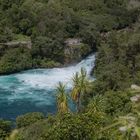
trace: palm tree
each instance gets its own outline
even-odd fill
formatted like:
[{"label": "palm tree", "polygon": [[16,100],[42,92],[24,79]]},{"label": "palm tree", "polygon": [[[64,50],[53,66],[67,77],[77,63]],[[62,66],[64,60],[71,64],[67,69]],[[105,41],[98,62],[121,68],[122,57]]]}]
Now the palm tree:
[{"label": "palm tree", "polygon": [[65,85],[62,83],[60,81],[57,87],[57,94],[58,92],[57,97],[57,104],[58,112],[61,113],[67,113],[68,112],[68,108],[67,97],[65,91]]},{"label": "palm tree", "polygon": [[88,92],[91,87],[91,85],[87,77],[87,74],[85,69],[81,68],[81,69],[80,73],[77,72],[73,77],[72,79],[73,83],[73,88],[71,93],[71,97],[74,102],[76,102],[77,110],[77,112],[79,112],[81,108],[81,100],[83,96],[84,95]]}]

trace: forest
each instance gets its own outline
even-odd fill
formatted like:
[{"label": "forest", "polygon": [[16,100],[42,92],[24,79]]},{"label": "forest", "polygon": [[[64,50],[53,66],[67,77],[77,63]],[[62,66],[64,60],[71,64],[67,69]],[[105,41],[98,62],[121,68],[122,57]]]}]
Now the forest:
[{"label": "forest", "polygon": [[[45,114],[38,112],[28,113],[17,117],[15,122],[1,119],[0,122],[0,140],[140,140],[140,62],[140,0],[0,0],[0,74],[9,74],[29,69],[38,68],[42,68],[59,67],[65,65],[65,47],[66,49],[65,41],[69,38],[81,38],[83,47],[78,50],[81,55],[81,59],[88,55],[90,53],[96,53],[95,67],[91,74],[95,76],[96,80],[91,82],[88,78],[85,70],[81,68],[81,72],[75,74],[72,79],[73,87],[68,96],[65,84],[60,82],[56,88],[58,93],[56,97],[57,105],[57,114],[45,116]],[[31,49],[21,46],[10,48],[2,44],[13,41],[31,41],[32,45]],[[75,104],[76,108],[75,112],[71,111],[68,103],[69,97]]]},{"label": "forest", "polygon": [[[96,50],[96,48],[100,43],[100,34],[108,32],[112,30],[118,30],[132,25],[136,21],[139,14],[139,10],[137,7],[131,8],[128,3],[128,0],[108,0],[110,1],[102,0],[70,0],[72,1],[66,0],[15,0],[11,1],[7,0],[0,0],[0,65],[0,74],[8,74],[13,73],[24,70],[34,68],[39,68],[58,67],[64,65],[66,57],[65,50],[66,46],[64,42],[68,38],[81,38],[83,43],[85,44],[84,50],[85,54],[80,48],[78,51],[82,58],[88,54],[92,51]],[[7,47],[1,43],[13,42],[12,41],[18,42],[27,41],[32,41],[32,48],[30,49],[21,45],[19,46]],[[88,48],[90,48],[90,52]],[[19,61],[22,59],[23,61]]]}]

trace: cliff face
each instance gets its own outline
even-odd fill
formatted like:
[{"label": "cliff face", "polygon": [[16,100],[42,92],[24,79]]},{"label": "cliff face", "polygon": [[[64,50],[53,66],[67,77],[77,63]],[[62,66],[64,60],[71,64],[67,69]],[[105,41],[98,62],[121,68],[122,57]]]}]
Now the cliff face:
[{"label": "cliff face", "polygon": [[140,1],[138,0],[130,0],[128,4],[127,8],[130,9],[138,8],[140,5]]},{"label": "cliff face", "polygon": [[64,63],[67,64],[76,62],[80,60],[85,56],[89,54],[91,51],[91,47],[85,44],[81,43],[77,45],[68,45],[65,47],[64,54]]}]

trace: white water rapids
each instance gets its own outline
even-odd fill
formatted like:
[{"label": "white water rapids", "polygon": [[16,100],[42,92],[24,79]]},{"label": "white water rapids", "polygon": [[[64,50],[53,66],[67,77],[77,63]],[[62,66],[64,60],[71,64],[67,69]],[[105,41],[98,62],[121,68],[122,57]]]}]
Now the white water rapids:
[{"label": "white water rapids", "polygon": [[15,119],[16,116],[27,112],[40,111],[46,113],[53,113],[56,111],[55,94],[55,90],[57,85],[59,81],[65,83],[63,84],[67,84],[67,88],[71,88],[71,80],[72,76],[82,68],[86,69],[87,72],[89,77],[93,67],[94,67],[95,58],[95,54],[89,56],[83,60],[79,63],[78,64],[67,67],[62,68],[42,69],[30,70],[16,74],[14,74],[6,76],[0,76],[0,117],[8,119]]}]

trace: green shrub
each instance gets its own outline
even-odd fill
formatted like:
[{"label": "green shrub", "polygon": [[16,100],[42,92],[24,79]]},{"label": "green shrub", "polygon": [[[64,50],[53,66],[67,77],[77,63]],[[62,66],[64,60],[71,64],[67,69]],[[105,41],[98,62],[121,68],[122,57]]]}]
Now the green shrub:
[{"label": "green shrub", "polygon": [[10,121],[1,120],[0,118],[0,140],[5,140],[5,139],[10,133],[12,128],[10,127],[12,126]]},{"label": "green shrub", "polygon": [[32,58],[30,52],[29,53],[28,49],[24,48],[20,48],[20,47],[18,48],[14,48],[8,49],[2,57],[1,56],[0,63],[0,74],[7,74],[20,71],[23,70],[24,70],[28,69],[32,67]]},{"label": "green shrub", "polygon": [[24,115],[22,115],[18,117],[17,116],[16,123],[17,127],[19,128],[28,126],[40,120],[44,119],[44,115],[41,113],[36,112],[32,113],[28,113]]}]

